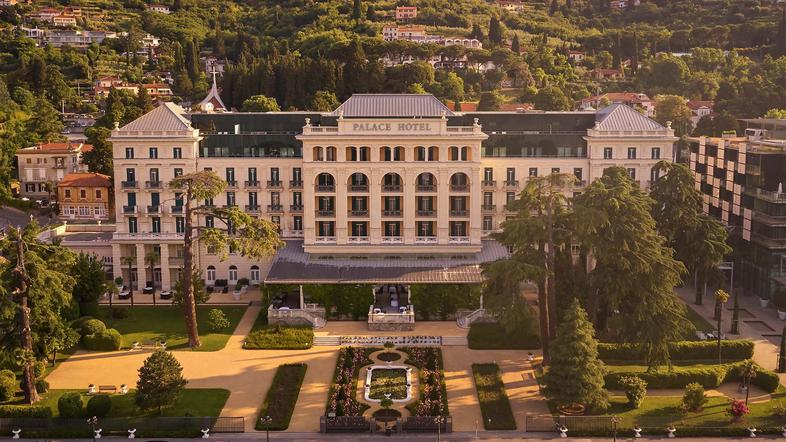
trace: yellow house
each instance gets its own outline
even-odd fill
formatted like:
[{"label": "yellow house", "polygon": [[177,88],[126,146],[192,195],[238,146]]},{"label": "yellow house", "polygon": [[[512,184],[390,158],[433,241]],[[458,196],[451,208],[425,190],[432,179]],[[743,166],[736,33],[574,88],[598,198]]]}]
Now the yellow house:
[{"label": "yellow house", "polygon": [[57,199],[61,218],[68,220],[105,220],[110,218],[112,199],[110,193],[111,181],[109,176],[96,173],[84,172],[79,172],[66,175],[57,185]]}]

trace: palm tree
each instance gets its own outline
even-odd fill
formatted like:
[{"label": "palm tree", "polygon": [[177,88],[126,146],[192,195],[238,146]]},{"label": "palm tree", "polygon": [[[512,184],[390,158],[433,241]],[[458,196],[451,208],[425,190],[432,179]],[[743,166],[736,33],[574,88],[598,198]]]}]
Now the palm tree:
[{"label": "palm tree", "polygon": [[717,340],[719,363],[720,365],[722,362],[722,351],[721,332],[721,328],[723,305],[729,300],[729,295],[724,289],[719,289],[715,291],[716,306],[717,318]]},{"label": "palm tree", "polygon": [[131,305],[131,315],[133,315],[134,299],[133,283],[132,272],[132,267],[135,261],[136,260],[134,256],[125,256],[121,257],[121,264],[127,265],[129,277],[129,282],[128,286]]},{"label": "palm tree", "polygon": [[156,300],[155,279],[154,274],[155,266],[160,260],[160,255],[154,250],[152,250],[145,255],[144,259],[149,269],[152,281],[151,285],[152,289],[153,305],[156,306]]},{"label": "palm tree", "polygon": [[749,395],[749,389],[751,382],[756,376],[758,372],[758,367],[753,360],[750,359],[745,361],[739,366],[738,370],[741,380],[742,384],[745,388],[746,393],[745,404],[748,405]]}]

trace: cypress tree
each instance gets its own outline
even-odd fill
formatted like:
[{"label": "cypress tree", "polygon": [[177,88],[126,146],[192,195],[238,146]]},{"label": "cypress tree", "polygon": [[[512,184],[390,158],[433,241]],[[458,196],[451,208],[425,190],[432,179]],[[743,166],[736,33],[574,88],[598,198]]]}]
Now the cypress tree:
[{"label": "cypress tree", "polygon": [[511,49],[516,55],[520,54],[520,43],[519,39],[518,34],[514,34],[511,45]]},{"label": "cypress tree", "polygon": [[598,358],[597,342],[594,328],[587,318],[587,314],[575,298],[564,313],[551,347],[551,363],[544,377],[546,387],[544,391],[546,397],[553,401],[557,407],[565,407],[580,404],[592,411],[602,411],[608,407],[608,394],[604,387],[604,363]]},{"label": "cypress tree", "polygon": [[557,0],[552,0],[551,5],[550,3],[549,15],[554,15],[557,11],[559,9],[559,5]]},{"label": "cypress tree", "polygon": [[362,1],[360,0],[354,0],[352,18],[357,21],[359,22],[362,17]]},{"label": "cypress tree", "polygon": [[152,101],[146,89],[142,84],[138,84],[138,90],[135,101],[135,105],[141,109],[145,113],[146,113],[153,109]]},{"label": "cypress tree", "polygon": [[472,27],[472,30],[469,37],[477,40],[482,41],[486,38],[480,26],[476,23],[474,23]]},{"label": "cypress tree", "polygon": [[503,42],[503,37],[501,25],[499,21],[496,17],[491,17],[489,24],[489,30],[488,37],[490,42],[494,45],[501,45]]},{"label": "cypress tree", "polygon": [[784,8],[782,14],[781,18],[779,22],[775,44],[775,51],[778,56],[786,55],[786,8]]},{"label": "cypress tree", "polygon": [[786,328],[785,326],[782,332],[782,336],[778,360],[778,372],[782,373],[786,373]]}]

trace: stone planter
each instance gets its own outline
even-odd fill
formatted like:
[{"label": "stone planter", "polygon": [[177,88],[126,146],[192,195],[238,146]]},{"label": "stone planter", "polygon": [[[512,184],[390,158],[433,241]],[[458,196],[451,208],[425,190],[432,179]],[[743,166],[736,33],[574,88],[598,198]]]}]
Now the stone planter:
[{"label": "stone planter", "polygon": [[778,309],[778,316],[780,320],[786,320],[786,311],[785,311]]},{"label": "stone planter", "polygon": [[768,306],[769,302],[769,300],[764,298],[760,298],[760,304],[761,308],[765,308]]}]

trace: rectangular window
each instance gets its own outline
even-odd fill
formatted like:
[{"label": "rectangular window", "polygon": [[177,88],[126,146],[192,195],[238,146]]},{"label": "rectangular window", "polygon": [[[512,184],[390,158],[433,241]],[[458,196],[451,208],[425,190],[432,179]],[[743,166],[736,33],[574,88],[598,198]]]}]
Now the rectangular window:
[{"label": "rectangular window", "polygon": [[255,208],[258,204],[258,196],[257,192],[249,192],[248,197],[248,203],[251,208]]},{"label": "rectangular window", "polygon": [[125,158],[128,159],[133,159],[134,157],[134,148],[130,147],[126,147],[128,148],[125,148]]},{"label": "rectangular window", "polygon": [[492,216],[484,216],[483,219],[483,230],[485,231],[489,231],[493,230],[493,220]]},{"label": "rectangular window", "polygon": [[183,169],[181,168],[174,168],[173,173],[174,177],[179,177],[183,175]]},{"label": "rectangular window", "polygon": [[573,173],[577,180],[581,181],[582,179],[583,173],[583,169],[581,168],[574,168]]},{"label": "rectangular window", "polygon": [[489,182],[493,181],[493,168],[484,168],[484,181],[488,183],[491,183]]},{"label": "rectangular window", "polygon": [[182,159],[182,148],[178,147],[174,147],[173,150],[173,158],[176,159]]},{"label": "rectangular window", "polygon": [[158,217],[153,217],[151,220],[152,233],[160,233],[161,231],[161,219]]},{"label": "rectangular window", "polygon": [[280,177],[279,168],[275,167],[274,167],[270,169],[270,179],[275,182],[280,181]]},{"label": "rectangular window", "polygon": [[251,183],[255,183],[258,181],[257,176],[257,168],[255,167],[249,167],[247,173],[248,171],[248,181]]},{"label": "rectangular window", "polygon": [[129,192],[127,195],[127,200],[128,206],[136,206],[136,194],[133,192]]},{"label": "rectangular window", "polygon": [[234,168],[229,167],[231,168],[226,168],[225,174],[226,180],[229,183],[234,183],[235,181],[235,172]]},{"label": "rectangular window", "polygon": [[235,192],[227,192],[226,195],[226,206],[231,207],[235,206]]},{"label": "rectangular window", "polygon": [[130,183],[136,181],[135,178],[135,169],[133,168],[127,168],[126,171],[126,181]]},{"label": "rectangular window", "polygon": [[299,232],[303,230],[303,223],[302,216],[294,216],[293,219],[293,230]]},{"label": "rectangular window", "polygon": [[516,172],[515,168],[507,168],[506,173],[506,179],[508,183],[512,183],[516,181]]},{"label": "rectangular window", "polygon": [[651,150],[651,158],[654,159],[660,159],[660,148],[656,147],[653,147]]},{"label": "rectangular window", "polygon": [[271,223],[272,223],[276,226],[277,230],[281,231],[280,230],[281,223],[280,216],[271,216]]},{"label": "rectangular window", "polygon": [[534,167],[530,167],[528,171],[528,175],[531,177],[537,177],[538,175],[538,169]]},{"label": "rectangular window", "polygon": [[627,171],[628,176],[632,179],[635,180],[636,178],[636,169],[634,168],[628,168]]},{"label": "rectangular window", "polygon": [[135,217],[130,217],[128,220],[128,229],[129,233],[137,233],[137,218]]},{"label": "rectangular window", "polygon": [[149,150],[149,158],[152,159],[157,159],[158,157],[158,148],[154,147],[150,147]]},{"label": "rectangular window", "polygon": [[211,216],[205,216],[205,227],[212,228],[214,227],[214,218]]},{"label": "rectangular window", "polygon": [[69,189],[65,189],[64,192],[64,197],[67,198],[71,198],[71,190]]},{"label": "rectangular window", "polygon": [[634,147],[629,147],[627,150],[627,158],[630,159],[636,159],[637,155],[636,148]]},{"label": "rectangular window", "polygon": [[86,199],[86,190],[84,189],[80,189],[80,199]]},{"label": "rectangular window", "polygon": [[302,181],[302,173],[301,168],[293,168],[292,173],[292,180],[296,182],[298,182]]},{"label": "rectangular window", "polygon": [[302,193],[300,192],[293,192],[293,205],[299,206],[302,205]]},{"label": "rectangular window", "polygon": [[95,198],[96,200],[100,200],[102,197],[102,191],[100,189],[96,189],[95,192]]},{"label": "rectangular window", "polygon": [[515,201],[515,192],[507,192],[506,195],[506,203],[508,204],[514,201]]},{"label": "rectangular window", "polygon": [[184,218],[182,217],[176,217],[175,220],[176,233],[184,233],[185,227]]},{"label": "rectangular window", "polygon": [[612,159],[613,157],[613,148],[609,147],[605,147],[603,151],[603,158],[606,159]]},{"label": "rectangular window", "polygon": [[552,168],[551,170],[551,174],[559,174],[560,172],[560,168]]}]

